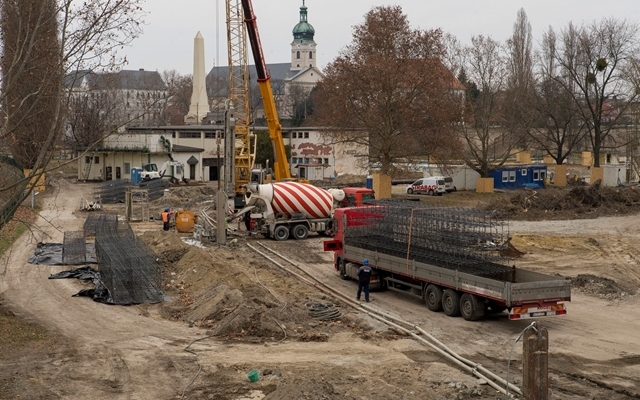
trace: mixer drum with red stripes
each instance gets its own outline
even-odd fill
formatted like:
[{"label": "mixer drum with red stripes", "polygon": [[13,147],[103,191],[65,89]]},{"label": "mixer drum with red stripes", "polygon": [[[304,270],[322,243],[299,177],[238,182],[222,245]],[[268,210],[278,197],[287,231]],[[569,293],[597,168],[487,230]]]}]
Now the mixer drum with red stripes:
[{"label": "mixer drum with red stripes", "polygon": [[[332,212],[334,196],[340,196],[340,193],[333,193],[309,184],[303,184],[295,182],[277,182],[275,183],[258,185],[257,190],[258,194],[264,197],[270,202],[274,212],[285,215],[289,217],[312,218],[327,218],[331,216]],[[344,197],[344,192],[340,191]]]}]

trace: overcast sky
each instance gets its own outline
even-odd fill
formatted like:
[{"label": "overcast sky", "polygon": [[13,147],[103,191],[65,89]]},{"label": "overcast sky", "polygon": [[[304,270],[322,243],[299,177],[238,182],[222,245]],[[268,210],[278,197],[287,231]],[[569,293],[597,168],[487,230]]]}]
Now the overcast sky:
[{"label": "overcast sky", "polygon": [[[572,21],[577,24],[598,20],[604,17],[614,17],[638,23],[640,19],[640,0],[421,0],[305,0],[308,11],[308,21],[315,29],[319,68],[323,67],[337,56],[338,52],[351,42],[353,26],[363,22],[363,16],[374,7],[382,5],[400,5],[414,28],[429,29],[438,27],[454,35],[463,43],[469,43],[470,36],[480,34],[489,35],[502,42],[511,35],[518,8],[524,8],[532,26],[535,45],[549,25],[559,30]],[[143,35],[120,54],[126,55],[129,62],[125,69],[169,70],[174,69],[183,74],[191,74],[193,70],[193,39],[199,30],[205,38],[205,67],[208,72],[214,65],[214,59],[218,65],[227,65],[225,0],[146,0],[144,7],[148,13]],[[254,11],[256,15],[264,53],[267,63],[290,62],[290,44],[293,40],[292,29],[299,20],[299,10],[303,0],[253,0]],[[253,63],[249,51],[249,64]]]}]

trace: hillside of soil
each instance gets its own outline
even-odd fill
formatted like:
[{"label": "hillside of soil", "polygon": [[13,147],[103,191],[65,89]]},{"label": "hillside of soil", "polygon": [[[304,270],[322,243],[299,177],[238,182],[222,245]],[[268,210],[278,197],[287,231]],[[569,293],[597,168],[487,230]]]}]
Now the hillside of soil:
[{"label": "hillside of soil", "polygon": [[510,219],[535,221],[544,220],[568,220],[593,218],[634,214],[640,212],[640,187],[603,187],[599,181],[589,186],[579,186],[563,188],[527,189],[507,192],[502,196],[493,199],[482,206],[483,209],[504,212]]}]

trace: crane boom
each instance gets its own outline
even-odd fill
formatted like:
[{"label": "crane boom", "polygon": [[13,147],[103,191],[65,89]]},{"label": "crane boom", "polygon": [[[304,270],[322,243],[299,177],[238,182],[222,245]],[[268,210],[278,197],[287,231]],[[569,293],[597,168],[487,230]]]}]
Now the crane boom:
[{"label": "crane boom", "polygon": [[267,69],[262,49],[255,16],[252,6],[251,0],[242,0],[242,5],[244,12],[245,22],[255,64],[257,73],[257,80],[263,103],[266,118],[271,140],[274,148],[275,160],[273,164],[273,168],[276,181],[290,180],[291,176],[282,135],[282,127],[279,121],[269,73]]}]

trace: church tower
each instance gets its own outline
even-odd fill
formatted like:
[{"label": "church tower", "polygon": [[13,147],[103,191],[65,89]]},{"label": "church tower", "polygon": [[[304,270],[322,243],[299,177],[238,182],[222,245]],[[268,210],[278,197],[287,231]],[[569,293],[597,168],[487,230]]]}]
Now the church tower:
[{"label": "church tower", "polygon": [[305,0],[303,0],[303,4],[300,8],[300,22],[294,27],[292,32],[294,39],[291,45],[291,70],[297,71],[316,66],[316,44],[313,38],[314,38],[315,31],[312,25],[308,23],[307,16],[307,8],[305,5]]}]

